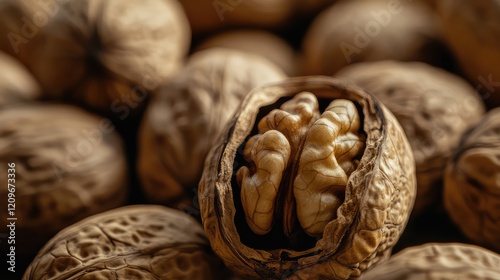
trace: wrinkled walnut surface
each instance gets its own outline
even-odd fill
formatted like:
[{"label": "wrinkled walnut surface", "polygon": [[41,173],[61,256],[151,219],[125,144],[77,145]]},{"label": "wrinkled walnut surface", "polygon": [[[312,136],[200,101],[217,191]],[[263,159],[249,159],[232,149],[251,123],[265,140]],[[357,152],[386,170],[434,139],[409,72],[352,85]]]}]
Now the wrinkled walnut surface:
[{"label": "wrinkled walnut surface", "polygon": [[499,65],[500,57],[500,20],[500,0],[478,0],[474,1],[454,0],[441,0],[436,3],[438,13],[440,17],[442,26],[444,39],[458,60],[463,70],[470,80],[482,94],[488,107],[495,107],[500,105],[500,91],[498,85],[500,78],[500,69]]},{"label": "wrinkled walnut surface", "polygon": [[176,210],[160,206],[146,205],[134,205],[116,209],[92,216],[66,228],[60,232],[43,247],[25,272],[23,279],[28,280],[42,279],[47,280],[72,279],[216,279],[215,274],[221,266],[211,252],[202,228],[195,220],[184,213]]},{"label": "wrinkled walnut surface", "polygon": [[[392,114],[371,96],[358,87],[329,77],[296,77],[276,84],[254,89],[242,103],[218,142],[207,157],[199,192],[202,220],[208,237],[214,250],[233,271],[251,278],[328,279],[346,279],[357,275],[371,266],[386,259],[405,226],[412,208],[415,192],[414,161],[410,147],[402,130]],[[350,175],[345,186],[341,188],[344,198],[340,206],[331,208],[337,215],[327,223],[321,236],[315,239],[299,233],[288,239],[282,232],[281,222],[275,222],[270,233],[262,235],[254,234],[247,224],[240,196],[243,192],[237,182],[248,171],[241,171],[243,175],[237,175],[237,171],[247,165],[248,155],[269,171],[268,183],[277,180],[287,161],[283,153],[274,152],[285,148],[286,142],[293,143],[290,137],[282,137],[273,129],[258,138],[253,138],[262,128],[264,117],[282,106],[294,96],[304,100],[303,110],[295,111],[308,115],[306,108],[311,104],[311,98],[297,95],[302,92],[311,92],[319,101],[319,107],[322,112],[332,101],[354,103],[362,120],[361,130],[366,134],[364,150],[357,166]],[[323,141],[336,139],[322,136],[323,131],[308,134],[305,139]],[[321,168],[317,174],[340,170],[326,166],[320,167],[321,159],[312,163]],[[300,127],[284,125],[293,137],[299,136]],[[322,186],[318,182],[308,186],[315,194]],[[275,212],[296,213],[278,205]],[[281,180],[293,180],[297,177],[285,173]],[[301,123],[298,116],[283,119],[292,122]],[[307,196],[300,194],[298,202],[303,199],[307,208]],[[319,150],[331,149],[328,145],[320,145]],[[313,211],[317,201],[309,205]],[[245,146],[256,147],[255,152]],[[307,163],[298,167],[307,169]],[[260,153],[266,148],[270,152]],[[263,158],[269,157],[270,164]],[[331,128],[330,132],[339,131]],[[266,190],[276,191],[270,187]],[[312,145],[308,150],[313,152]],[[319,119],[326,122],[327,118]]]},{"label": "wrinkled walnut surface", "polygon": [[262,57],[230,49],[214,48],[195,53],[188,62],[186,67],[164,86],[150,103],[141,125],[138,170],[145,194],[152,201],[169,205],[174,205],[188,198],[184,203],[190,204],[203,170],[203,163],[208,152],[233,113],[247,93],[255,87],[280,80],[286,77],[281,69]]},{"label": "wrinkled walnut surface", "polygon": [[287,75],[292,76],[296,73],[296,56],[294,51],[288,43],[279,37],[269,32],[253,29],[249,30],[242,30],[225,32],[209,38],[197,46],[197,50],[201,50],[216,47],[228,48],[243,51],[260,55],[268,59],[284,70]]},{"label": "wrinkled walnut surface", "polygon": [[0,52],[0,74],[0,107],[2,107],[13,104],[26,102],[38,98],[41,94],[41,90],[38,84],[24,66],[22,65],[12,57],[4,53]]},{"label": "wrinkled walnut surface", "polygon": [[[103,127],[102,120],[77,108],[65,105],[43,105],[14,106],[0,110],[0,158],[0,177],[7,178],[7,163],[15,163],[16,231],[19,252],[33,253],[37,251],[44,242],[59,230],[87,216],[123,205],[126,199],[127,185],[126,161],[122,148],[121,140],[109,122]],[[7,187],[0,189],[0,195],[7,198]],[[0,218],[6,220],[8,211],[0,211]]]},{"label": "wrinkled walnut surface", "polygon": [[303,73],[309,75],[314,74],[331,75],[347,65],[358,62],[375,61],[391,59],[403,61],[424,61],[432,64],[441,61],[445,51],[440,42],[440,31],[435,17],[425,4],[413,1],[364,0],[366,1],[341,1],[324,10],[314,19],[303,40]]},{"label": "wrinkled walnut surface", "polygon": [[423,63],[410,62],[382,61],[380,62],[360,63],[346,67],[338,72],[335,76],[349,79],[377,97],[395,116],[403,128],[412,148],[416,163],[417,187],[417,197],[415,203],[414,211],[417,215],[438,201],[442,188],[442,180],[446,164],[459,144],[460,138],[466,129],[480,120],[485,110],[480,98],[469,84],[459,77],[445,71]]},{"label": "wrinkled walnut surface", "polygon": [[454,156],[447,166],[444,181],[444,204],[448,214],[464,234],[476,243],[500,252],[500,129],[500,109],[495,109],[488,112],[479,124],[465,134]]},{"label": "wrinkled walnut surface", "polygon": [[118,0],[91,0],[87,1],[71,0],[58,7],[58,12],[51,16],[42,30],[43,34],[32,39],[37,41],[37,48],[31,60],[27,62],[30,69],[46,91],[49,97],[73,101],[99,112],[122,118],[125,116],[125,107],[130,111],[140,108],[148,92],[153,90],[175,72],[181,65],[189,47],[190,35],[189,26],[179,2],[172,0],[147,0],[139,2],[126,2]]},{"label": "wrinkled walnut surface", "polygon": [[393,280],[406,279],[439,280],[443,279],[466,280],[473,280],[477,279],[488,280],[493,280],[500,279],[500,256],[483,248],[467,244],[453,243],[429,243],[420,246],[412,247],[406,249],[391,257],[388,262],[375,267],[373,269],[362,275],[361,280],[377,280],[382,279]]}]

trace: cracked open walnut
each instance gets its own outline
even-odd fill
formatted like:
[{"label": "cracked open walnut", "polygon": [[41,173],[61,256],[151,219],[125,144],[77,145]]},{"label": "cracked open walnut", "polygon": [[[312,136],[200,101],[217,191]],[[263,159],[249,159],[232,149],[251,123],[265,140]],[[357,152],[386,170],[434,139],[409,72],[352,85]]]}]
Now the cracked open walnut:
[{"label": "cracked open walnut", "polygon": [[385,260],[405,227],[415,196],[415,169],[413,155],[405,135],[393,115],[369,94],[352,84],[326,77],[300,77],[252,90],[240,106],[220,140],[207,157],[199,191],[199,198],[203,223],[213,249],[235,273],[252,278],[300,278],[343,279],[356,276],[374,264]]}]

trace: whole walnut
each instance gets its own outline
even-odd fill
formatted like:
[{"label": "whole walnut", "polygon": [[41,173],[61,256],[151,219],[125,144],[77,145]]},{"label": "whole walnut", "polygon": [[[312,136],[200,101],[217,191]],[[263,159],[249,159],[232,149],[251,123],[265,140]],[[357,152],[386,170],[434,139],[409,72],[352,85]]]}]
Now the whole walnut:
[{"label": "whole walnut", "polygon": [[405,227],[412,208],[416,190],[414,159],[406,136],[393,115],[377,100],[357,86],[328,77],[309,76],[293,78],[252,90],[241,104],[206,159],[204,172],[199,187],[199,201],[204,228],[212,247],[230,269],[246,277],[262,279],[346,279],[359,276],[366,269],[387,259]]},{"label": "whole walnut", "polygon": [[467,128],[480,120],[485,110],[480,98],[469,84],[459,77],[443,70],[423,63],[413,62],[379,61],[381,62],[359,63],[346,67],[337,73],[336,76],[349,79],[377,97],[395,116],[405,131],[413,151],[416,163],[417,189],[417,196],[414,209],[415,214],[420,214],[426,209],[438,202],[442,189],[442,180],[446,164],[459,144],[460,138]]},{"label": "whole walnut", "polygon": [[368,280],[372,279],[376,280],[383,279],[389,280],[412,279],[440,280],[445,279],[464,280],[487,279],[491,280],[500,279],[500,256],[492,252],[480,247],[466,244],[456,243],[430,243],[422,245],[408,248],[391,257],[388,262],[376,267],[362,275],[361,280]]},{"label": "whole walnut", "polygon": [[332,75],[343,67],[352,63],[393,59],[403,61],[422,61],[434,64],[444,64],[445,51],[440,40],[440,32],[436,17],[426,5],[420,2],[412,1],[362,0],[358,1],[340,1],[326,9],[313,21],[303,40],[303,74],[315,74]]},{"label": "whole walnut", "polygon": [[216,279],[221,268],[220,262],[212,253],[201,226],[194,219],[179,211],[160,206],[150,205],[133,205],[112,210],[92,216],[68,227],[61,231],[42,248],[24,274],[23,280],[107,279]]},{"label": "whole walnut", "polygon": [[2,73],[0,76],[0,108],[8,105],[30,101],[39,98],[41,94],[41,88],[24,66],[18,61],[6,54],[0,51],[0,73]]},{"label": "whole walnut", "polygon": [[500,109],[493,109],[486,114],[480,123],[465,133],[456,152],[447,165],[444,180],[444,204],[448,214],[461,231],[469,238],[476,243],[500,252],[500,195]]},{"label": "whole walnut", "polygon": [[149,200],[172,206],[182,204],[190,206],[202,173],[204,160],[215,140],[241,101],[249,91],[258,86],[285,78],[285,74],[278,67],[262,57],[238,51],[226,49],[213,48],[195,53],[189,60],[186,67],[161,88],[148,107],[140,128],[138,170],[143,189]]},{"label": "whole walnut", "polygon": [[16,216],[16,249],[18,253],[28,255],[34,253],[59,230],[87,216],[123,205],[126,201],[127,187],[126,161],[122,148],[122,142],[109,120],[98,118],[77,108],[65,105],[29,104],[28,105],[7,107],[0,110],[0,124],[0,176],[11,184],[0,190],[0,197],[8,198],[8,193],[15,193],[15,203],[13,213],[8,212],[6,206],[4,211],[0,211],[0,218],[5,221],[9,217]]},{"label": "whole walnut", "polygon": [[272,28],[283,27],[292,14],[295,0],[269,0],[265,1],[257,0],[181,0],[180,2],[183,6],[190,23],[193,33],[198,35],[228,27]]},{"label": "whole walnut", "polygon": [[438,0],[436,4],[443,28],[443,33],[445,40],[458,60],[462,69],[468,78],[481,93],[488,107],[495,107],[500,106],[500,65],[500,52],[498,51],[500,48],[500,0],[478,0],[474,1],[454,0]]},{"label": "whole walnut", "polygon": [[179,2],[172,0],[146,0],[142,1],[100,0],[69,0],[54,2],[54,12],[47,16],[47,20],[40,34],[30,40],[36,40],[37,47],[33,52],[32,58],[26,63],[47,93],[48,98],[68,100],[113,118],[123,120],[132,113],[142,108],[149,93],[179,69],[188,50],[190,38],[189,26]]},{"label": "whole walnut", "polygon": [[287,75],[292,76],[296,73],[296,57],[295,52],[289,44],[279,37],[269,32],[255,29],[249,29],[247,30],[229,31],[210,37],[197,46],[196,50],[201,50],[209,48],[217,47],[233,49],[243,51],[260,55],[268,59],[284,70]]}]

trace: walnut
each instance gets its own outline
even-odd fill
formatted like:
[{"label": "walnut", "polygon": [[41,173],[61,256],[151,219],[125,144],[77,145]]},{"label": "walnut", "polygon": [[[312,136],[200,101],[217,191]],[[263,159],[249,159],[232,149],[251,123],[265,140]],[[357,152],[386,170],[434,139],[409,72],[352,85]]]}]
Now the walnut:
[{"label": "walnut", "polygon": [[139,2],[126,2],[118,0],[93,0],[89,1],[70,0],[54,2],[56,12],[47,17],[47,23],[43,26],[42,33],[30,40],[36,40],[37,47],[33,52],[32,58],[26,63],[47,93],[48,98],[69,100],[97,112],[123,121],[131,113],[139,110],[150,92],[174,73],[181,65],[189,47],[190,35],[188,23],[178,2],[171,0],[147,0]]},{"label": "walnut", "polygon": [[381,104],[359,87],[331,77],[296,77],[276,84],[255,89],[245,98],[219,140],[206,158],[205,169],[199,187],[199,199],[203,224],[213,249],[233,271],[251,278],[342,279],[358,276],[369,267],[386,259],[405,226],[412,208],[415,192],[414,159],[406,137],[393,115]]},{"label": "walnut", "polygon": [[434,14],[423,3],[412,1],[364,0],[366,1],[341,1],[324,10],[312,23],[304,38],[302,47],[304,52],[303,69],[304,74],[315,74],[332,75],[343,67],[352,63],[392,59],[403,61],[422,61],[438,65],[446,55],[446,51],[440,41],[440,31]]},{"label": "walnut", "polygon": [[500,69],[499,65],[500,57],[500,52],[498,51],[500,47],[500,23],[498,19],[500,18],[500,1],[496,0],[459,1],[453,0],[439,0],[436,5],[443,29],[443,35],[446,42],[457,59],[460,64],[462,69],[470,80],[482,94],[483,98],[489,107],[495,107],[500,106],[500,90],[498,81],[500,81]]},{"label": "walnut", "polygon": [[41,95],[41,90],[38,84],[24,66],[17,61],[15,59],[4,53],[0,52],[0,73],[3,73],[0,76],[0,108],[12,104],[25,102],[36,99]]},{"label": "walnut", "polygon": [[203,279],[215,279],[221,266],[219,262],[211,252],[202,228],[194,219],[179,211],[160,206],[146,205],[134,205],[116,209],[95,215],[70,226],[61,231],[42,248],[24,274],[23,280],[48,279],[54,280],[61,279]]},{"label": "walnut", "polygon": [[484,113],[484,106],[479,97],[468,83],[457,76],[442,70],[423,63],[411,62],[381,61],[382,62],[360,63],[346,67],[337,73],[336,77],[343,77],[351,80],[377,97],[395,116],[403,128],[408,138],[414,154],[416,163],[417,189],[417,196],[413,212],[418,215],[438,202],[442,188],[442,180],[446,164],[459,144],[461,135],[470,126],[479,121]]},{"label": "walnut", "polygon": [[[10,163],[15,164],[15,182],[11,182],[15,187],[15,208],[17,249],[19,253],[28,255],[35,252],[54,234],[61,229],[87,216],[123,205],[126,201],[127,185],[126,161],[122,148],[121,140],[108,119],[100,119],[81,110],[67,105],[46,105],[7,106],[0,111],[0,160],[0,178],[8,178],[6,166]],[[0,188],[0,196],[7,197],[8,188]],[[7,211],[0,211],[0,219],[7,220]]]},{"label": "walnut", "polygon": [[250,30],[242,30],[225,32],[209,38],[197,46],[197,50],[201,50],[216,47],[228,48],[243,51],[260,55],[268,59],[285,71],[287,75],[292,76],[296,73],[296,56],[294,51],[289,44],[279,37],[268,32],[254,29]]},{"label": "walnut", "polygon": [[459,147],[447,166],[444,179],[444,204],[448,214],[454,222],[465,235],[475,242],[500,253],[500,214],[498,210],[500,205],[500,109],[495,109],[488,112],[479,124],[464,134]]},{"label": "walnut", "polygon": [[294,0],[270,0],[266,1],[254,0],[218,0],[210,1],[188,0],[179,1],[183,6],[194,34],[198,35],[226,27],[242,27],[265,28],[274,28],[282,26],[289,20],[294,8]]},{"label": "walnut", "polygon": [[500,279],[500,256],[483,248],[471,245],[458,243],[430,243],[422,245],[408,248],[391,257],[388,262],[376,267],[361,276],[361,280],[380,279],[394,280],[399,279],[426,279],[430,280],[447,279],[465,280],[482,279]]},{"label": "walnut", "polygon": [[258,86],[283,79],[285,75],[278,67],[262,57],[238,51],[226,49],[213,48],[193,54],[188,62],[186,68],[173,77],[171,81],[161,88],[157,96],[151,101],[141,125],[138,170],[145,194],[152,201],[172,206],[182,204],[190,206],[198,184],[203,170],[203,165],[206,155],[221,131],[241,101],[249,91]]}]

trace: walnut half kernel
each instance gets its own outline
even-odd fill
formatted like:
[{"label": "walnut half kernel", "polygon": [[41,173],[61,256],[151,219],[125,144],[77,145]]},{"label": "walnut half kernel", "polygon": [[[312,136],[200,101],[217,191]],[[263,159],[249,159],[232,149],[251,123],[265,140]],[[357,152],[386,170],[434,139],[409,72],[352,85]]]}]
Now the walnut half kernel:
[{"label": "walnut half kernel", "polygon": [[[308,235],[320,237],[327,223],[336,218],[336,211],[343,202],[345,189],[349,175],[356,169],[363,151],[365,137],[360,131],[360,117],[353,102],[343,99],[337,99],[331,102],[323,114],[319,117],[318,101],[312,93],[302,92],[283,104],[280,109],[275,109],[258,123],[259,134],[252,136],[245,145],[244,155],[250,166],[243,166],[237,173],[238,183],[241,187],[241,198],[247,222],[252,231],[257,234],[267,234],[271,229],[277,204],[288,210],[296,209],[296,215],[301,227]],[[284,230],[287,235],[292,234],[293,222],[290,218],[294,213],[283,213]],[[282,202],[276,202],[278,197],[283,198]],[[292,178],[287,181],[282,178]]]}]

